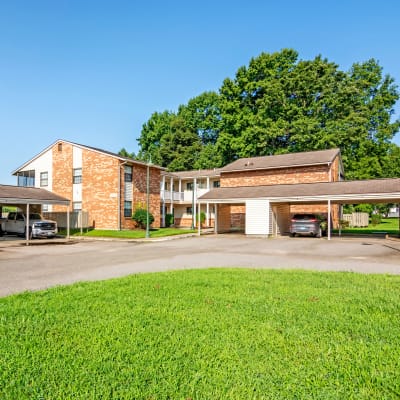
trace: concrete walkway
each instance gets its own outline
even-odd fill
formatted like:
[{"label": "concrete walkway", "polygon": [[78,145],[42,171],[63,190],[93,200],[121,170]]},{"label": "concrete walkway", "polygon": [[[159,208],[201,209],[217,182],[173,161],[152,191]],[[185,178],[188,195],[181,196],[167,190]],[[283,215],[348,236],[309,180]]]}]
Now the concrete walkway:
[{"label": "concrete walkway", "polygon": [[90,240],[66,242],[62,244],[38,242],[42,245],[24,246],[6,245],[0,242],[0,297],[27,290],[37,290],[59,285],[69,284],[79,281],[91,281],[123,276],[130,274],[192,268],[229,267],[308,269],[323,271],[350,271],[362,273],[379,273],[400,274],[400,240],[360,238],[336,238],[332,240],[308,238],[290,238],[286,237],[274,239],[244,237],[243,235],[227,234],[229,235],[212,235],[146,242],[111,240]]}]

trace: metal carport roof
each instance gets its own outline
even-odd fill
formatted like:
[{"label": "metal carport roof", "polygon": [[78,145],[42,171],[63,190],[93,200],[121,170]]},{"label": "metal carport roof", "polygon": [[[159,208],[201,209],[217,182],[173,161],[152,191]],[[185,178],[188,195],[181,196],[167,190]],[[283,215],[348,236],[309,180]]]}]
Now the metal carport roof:
[{"label": "metal carport roof", "polygon": [[14,204],[18,205],[35,204],[56,204],[69,206],[70,200],[51,192],[44,189],[33,187],[24,187],[8,185],[0,185],[0,204]]},{"label": "metal carport roof", "polygon": [[400,178],[363,180],[296,184],[282,184],[261,186],[231,187],[222,187],[213,189],[199,198],[199,201],[213,203],[225,203],[229,202],[236,203],[245,201],[247,199],[264,198],[272,202],[308,202],[312,203],[330,201],[333,203],[395,203],[400,201]]},{"label": "metal carport roof", "polygon": [[54,193],[41,188],[31,187],[26,187],[7,185],[0,185],[0,206],[2,205],[9,204],[17,206],[26,206],[26,213],[28,217],[26,220],[26,244],[29,245],[29,206],[34,205],[52,204],[65,205],[67,207],[67,222],[67,236],[69,239],[69,210],[70,200],[67,199]]}]

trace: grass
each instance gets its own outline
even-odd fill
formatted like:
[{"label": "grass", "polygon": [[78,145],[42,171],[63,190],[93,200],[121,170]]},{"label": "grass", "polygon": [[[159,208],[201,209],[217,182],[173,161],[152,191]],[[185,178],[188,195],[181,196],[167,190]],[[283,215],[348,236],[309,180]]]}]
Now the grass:
[{"label": "grass", "polygon": [[400,397],[400,276],[241,269],[211,269],[135,275],[130,277],[101,282],[79,284],[33,293],[27,293],[0,299],[0,398],[4,400],[45,399],[321,399],[394,399]]},{"label": "grass", "polygon": [[[86,232],[85,231],[81,234],[81,230],[74,230],[71,235],[94,237],[123,238],[130,239],[136,239],[145,238],[145,230],[102,230],[93,229]],[[198,232],[195,230],[188,229],[166,228],[161,228],[159,229],[151,229],[149,233],[151,238],[165,237],[170,236],[179,235]],[[66,232],[61,231],[61,234],[66,235]]]},{"label": "grass", "polygon": [[[399,218],[387,218],[382,220],[380,224],[376,225],[369,224],[369,226],[364,228],[350,228],[342,229],[342,233],[359,234],[371,234],[379,232],[385,232],[391,235],[399,235]],[[338,232],[338,230],[334,230],[334,232]]]}]

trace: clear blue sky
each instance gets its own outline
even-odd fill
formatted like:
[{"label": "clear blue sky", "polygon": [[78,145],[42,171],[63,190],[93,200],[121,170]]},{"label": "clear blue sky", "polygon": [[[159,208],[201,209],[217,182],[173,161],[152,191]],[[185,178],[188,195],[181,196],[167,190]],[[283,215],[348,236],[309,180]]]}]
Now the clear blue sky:
[{"label": "clear blue sky", "polygon": [[[376,58],[387,74],[391,74],[400,85],[400,2],[396,0],[266,1],[156,1],[14,0],[0,0],[0,131],[1,135],[0,184],[16,184],[16,179],[10,173],[59,138],[118,152],[123,146],[129,151],[138,151],[137,142],[142,126],[154,111],[176,110],[178,106],[207,90],[218,90],[224,78],[234,76],[237,69],[262,52],[275,52],[288,47],[299,51],[299,59],[312,59],[319,54],[346,70],[355,62]],[[400,108],[397,104],[396,118],[400,113]],[[399,134],[394,141],[400,145]]]}]

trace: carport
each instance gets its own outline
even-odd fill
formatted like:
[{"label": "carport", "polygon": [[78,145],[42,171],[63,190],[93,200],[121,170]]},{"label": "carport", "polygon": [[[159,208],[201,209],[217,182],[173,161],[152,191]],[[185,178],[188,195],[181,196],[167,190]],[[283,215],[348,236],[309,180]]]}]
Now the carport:
[{"label": "carport", "polygon": [[[246,204],[246,234],[269,235],[275,234],[272,217],[272,210],[274,206],[278,214],[275,222],[279,221],[280,211],[293,204],[326,204],[328,212],[328,240],[330,240],[330,229],[332,225],[331,208],[333,204],[388,203],[400,203],[400,178],[384,179],[328,182],[297,184],[289,184],[246,187],[222,187],[213,189],[199,198],[199,207],[203,202],[213,203],[218,211],[218,205],[231,204]],[[220,215],[216,213],[215,233],[218,233],[218,219]],[[400,232],[400,216],[399,218],[399,234]]]},{"label": "carport", "polygon": [[29,245],[29,216],[31,207],[46,205],[64,205],[67,209],[67,238],[69,238],[69,210],[70,200],[67,199],[44,189],[33,187],[26,187],[7,185],[0,185],[0,210],[3,205],[10,205],[15,206],[23,210],[26,216],[26,244]]}]

